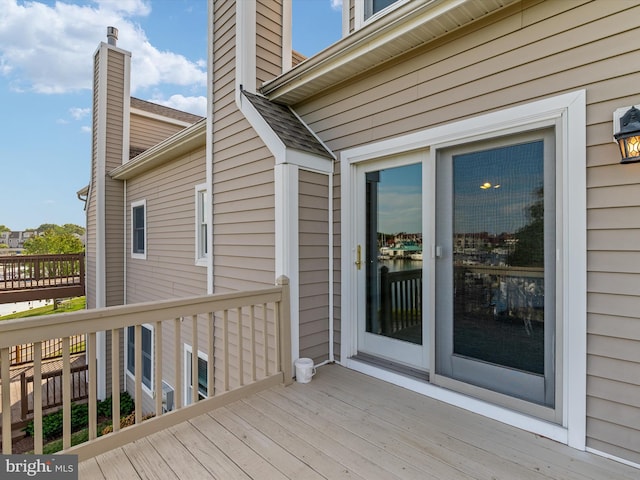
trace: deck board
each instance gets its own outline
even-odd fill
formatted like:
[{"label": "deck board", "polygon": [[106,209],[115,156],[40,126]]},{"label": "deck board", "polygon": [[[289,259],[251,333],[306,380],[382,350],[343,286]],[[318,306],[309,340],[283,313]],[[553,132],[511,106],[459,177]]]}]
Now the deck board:
[{"label": "deck board", "polygon": [[80,478],[130,479],[199,478],[236,479],[375,479],[546,480],[632,480],[640,477],[637,469],[557,443],[335,365],[321,367],[311,383],[272,388],[241,400],[82,463]]}]

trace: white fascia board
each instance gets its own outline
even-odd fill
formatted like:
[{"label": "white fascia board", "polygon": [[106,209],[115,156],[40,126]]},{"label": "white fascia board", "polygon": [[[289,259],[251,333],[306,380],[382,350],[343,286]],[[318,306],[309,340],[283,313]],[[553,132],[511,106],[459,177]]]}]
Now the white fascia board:
[{"label": "white fascia board", "polygon": [[438,3],[428,2],[421,6],[424,10],[419,13],[413,13],[407,8],[416,8],[412,1],[395,10],[397,16],[392,13],[381,18],[376,23],[376,28],[365,33],[359,34],[363,30],[359,29],[341,41],[305,61],[305,68],[293,69],[290,75],[285,74],[273,80],[264,83],[262,90],[271,98],[280,98],[289,92],[326,75],[352,62],[358,62],[360,58],[374,50],[401,38],[413,30],[453,10],[467,2],[469,0],[444,0]]},{"label": "white fascia board", "polygon": [[206,133],[206,120],[204,119],[179,132],[161,142],[151,147],[131,160],[108,173],[112,178],[120,180],[129,179],[167,162],[174,160],[183,155],[189,152],[205,145]]},{"label": "white fascia board", "polygon": [[329,158],[323,157],[306,152],[289,148],[286,151],[286,155],[283,163],[292,164],[296,165],[306,170],[315,171],[326,174],[333,174],[333,160]]},{"label": "white fascia board", "polygon": [[123,106],[123,133],[122,140],[123,138],[122,147],[122,164],[128,162],[130,153],[130,125],[131,121],[130,92],[130,88],[131,54],[124,56],[124,71]]},{"label": "white fascia board", "polygon": [[282,71],[285,72],[292,68],[292,0],[283,0],[282,11],[282,62]]},{"label": "white fascia board", "polygon": [[236,36],[235,65],[236,69],[235,82],[236,101],[239,105],[239,97],[241,97],[241,91],[245,90],[256,94],[256,2],[252,1],[236,1]]}]

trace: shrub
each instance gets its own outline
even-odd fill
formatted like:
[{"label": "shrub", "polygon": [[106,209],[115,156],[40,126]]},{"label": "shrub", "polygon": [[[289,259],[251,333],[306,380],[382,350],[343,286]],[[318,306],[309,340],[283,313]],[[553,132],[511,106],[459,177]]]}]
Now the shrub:
[{"label": "shrub", "polygon": [[[63,414],[62,409],[57,411],[43,416],[43,440],[50,440],[62,436],[63,432]],[[88,404],[72,404],[71,409],[71,430],[74,432],[88,426]],[[128,393],[124,392],[120,394],[120,414],[126,416],[133,412],[135,405],[133,400]],[[112,410],[112,399],[110,397],[102,401],[97,401],[97,409],[98,417],[110,417]],[[24,429],[25,433],[30,436],[33,436],[34,430],[33,421],[30,421]]]}]

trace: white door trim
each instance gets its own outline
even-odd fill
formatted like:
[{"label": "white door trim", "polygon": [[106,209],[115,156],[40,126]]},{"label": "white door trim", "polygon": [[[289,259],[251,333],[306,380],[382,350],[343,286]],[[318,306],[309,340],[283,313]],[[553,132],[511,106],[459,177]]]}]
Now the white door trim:
[{"label": "white door trim", "polygon": [[[498,407],[460,394],[444,393],[442,388],[416,381],[410,382],[413,388],[435,398],[442,396],[444,401],[555,439],[581,450],[586,449],[586,153],[586,91],[580,90],[483,115],[342,151],[340,157],[342,187],[341,192],[342,256],[341,263],[342,327],[341,357],[344,364],[351,367],[363,368],[361,363],[350,359],[357,351],[357,297],[354,268],[356,238],[351,216],[355,206],[352,192],[356,190],[356,165],[361,162],[414,150],[432,148],[430,157],[435,158],[435,151],[439,148],[540,127],[553,123],[559,125],[557,136],[557,152],[561,159],[562,178],[558,180],[562,196],[564,222],[561,233],[563,242],[561,282],[563,286],[562,313],[563,331],[562,385],[564,418],[562,424],[552,428],[555,434],[549,435],[549,423]],[[389,378],[391,374],[368,366],[369,372],[381,378]]]}]

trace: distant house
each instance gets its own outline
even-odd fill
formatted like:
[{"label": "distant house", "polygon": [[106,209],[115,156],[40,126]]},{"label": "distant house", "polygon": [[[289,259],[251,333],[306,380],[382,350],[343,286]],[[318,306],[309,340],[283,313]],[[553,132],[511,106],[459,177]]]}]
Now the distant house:
[{"label": "distant house", "polygon": [[0,250],[0,254],[13,254],[20,253],[24,247],[24,242],[38,233],[34,231],[29,230],[27,231],[9,231],[0,233],[0,244],[8,245],[6,246],[9,248]]},{"label": "distant house", "polygon": [[[621,113],[640,101],[637,47],[632,39],[640,26],[640,6],[627,2],[484,0],[385,1],[344,0],[343,39],[310,58],[292,61],[289,1],[212,1],[210,5],[209,111],[206,120],[131,100],[128,91],[129,54],[113,45],[101,44],[95,55],[94,128],[91,184],[87,196],[88,303],[95,307],[198,294],[248,289],[271,284],[282,274],[291,278],[292,358],[311,357],[315,363],[334,362],[567,444],[640,466],[640,371],[638,213],[640,206],[640,164],[620,165],[620,153],[613,139]],[[411,290],[380,289],[380,234],[392,235],[409,231],[423,242],[423,261]],[[153,396],[153,324],[142,331],[145,395]],[[387,318],[385,312],[405,311],[401,296],[413,299],[411,336]],[[125,332],[122,369],[129,370],[132,336]],[[184,358],[193,354],[188,334],[181,339]],[[170,365],[163,379],[169,388],[174,380]],[[109,340],[105,335],[97,349],[106,355]],[[209,359],[198,351],[205,372]]]}]

